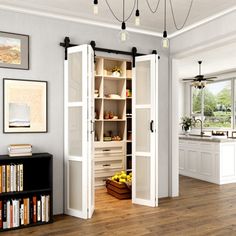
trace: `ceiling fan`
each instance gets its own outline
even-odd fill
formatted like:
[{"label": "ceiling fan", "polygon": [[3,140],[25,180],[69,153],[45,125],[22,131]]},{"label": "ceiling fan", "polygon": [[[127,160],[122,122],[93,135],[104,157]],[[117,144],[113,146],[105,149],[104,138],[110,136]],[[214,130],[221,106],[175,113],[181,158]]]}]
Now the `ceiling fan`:
[{"label": "ceiling fan", "polygon": [[183,81],[192,81],[192,84],[195,88],[202,89],[206,86],[206,82],[209,81],[214,81],[212,80],[218,77],[205,77],[205,76],[201,74],[201,67],[202,61],[198,61],[199,67],[199,73],[198,75],[191,79],[183,79]]}]

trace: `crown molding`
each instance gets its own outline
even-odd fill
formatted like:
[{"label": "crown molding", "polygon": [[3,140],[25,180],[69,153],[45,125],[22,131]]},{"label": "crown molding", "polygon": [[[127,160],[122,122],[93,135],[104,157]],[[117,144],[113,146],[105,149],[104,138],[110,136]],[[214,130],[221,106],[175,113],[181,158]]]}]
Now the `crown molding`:
[{"label": "crown molding", "polygon": [[[17,12],[19,13],[23,13],[40,16],[51,18],[68,21],[79,23],[96,26],[113,29],[120,30],[120,25],[108,23],[103,22],[99,21],[84,19],[80,17],[69,16],[55,13],[50,13],[37,10],[27,9],[19,7],[10,6],[2,4],[0,4],[0,9]],[[162,34],[154,31],[147,30],[134,28],[132,27],[127,27],[127,31],[135,33],[153,36],[158,37],[162,37]]]},{"label": "crown molding", "polygon": [[[96,26],[113,29],[118,30],[120,30],[120,25],[115,24],[107,23],[100,21],[90,20],[79,17],[64,15],[66,14],[61,14],[45,12],[42,10],[38,10],[26,9],[22,7],[11,6],[4,4],[0,4],[0,9],[17,12],[40,16],[45,17],[62,20],[74,22],[79,23]],[[200,26],[216,19],[232,12],[236,10],[236,6],[204,19],[188,26],[184,28],[181,30],[175,32],[168,35],[168,38],[171,39],[180,35],[184,33]],[[162,33],[156,32],[156,31],[141,29],[140,27],[139,29],[131,27],[127,27],[127,30],[130,32],[147,35],[158,37],[162,37]]]}]

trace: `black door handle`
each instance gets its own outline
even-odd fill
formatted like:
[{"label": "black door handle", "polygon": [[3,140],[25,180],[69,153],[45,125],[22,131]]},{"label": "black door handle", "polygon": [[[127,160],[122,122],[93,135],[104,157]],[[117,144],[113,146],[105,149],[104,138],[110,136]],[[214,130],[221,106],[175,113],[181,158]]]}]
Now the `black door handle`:
[{"label": "black door handle", "polygon": [[153,134],[154,131],[153,128],[153,124],[154,122],[155,121],[151,120],[150,125],[150,130]]}]

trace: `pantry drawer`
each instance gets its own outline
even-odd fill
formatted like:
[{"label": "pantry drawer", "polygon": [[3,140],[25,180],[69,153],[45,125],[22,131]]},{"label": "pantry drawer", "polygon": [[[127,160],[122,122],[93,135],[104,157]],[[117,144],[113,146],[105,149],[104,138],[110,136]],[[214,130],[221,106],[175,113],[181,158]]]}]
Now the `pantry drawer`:
[{"label": "pantry drawer", "polygon": [[114,155],[103,155],[99,156],[95,156],[95,162],[111,161],[116,161],[120,160],[123,161],[125,156],[123,155],[118,155],[120,156]]},{"label": "pantry drawer", "polygon": [[106,171],[111,169],[115,169],[113,168],[118,169],[116,168],[121,169],[123,169],[123,162],[122,160],[110,161],[106,160],[108,161],[103,161],[95,162],[94,169],[95,167],[95,171],[100,170]]},{"label": "pantry drawer", "polygon": [[122,146],[112,147],[99,147],[95,148],[95,150],[94,155],[100,157],[98,156],[111,155],[121,155],[123,154],[124,156],[124,149],[123,144]]}]

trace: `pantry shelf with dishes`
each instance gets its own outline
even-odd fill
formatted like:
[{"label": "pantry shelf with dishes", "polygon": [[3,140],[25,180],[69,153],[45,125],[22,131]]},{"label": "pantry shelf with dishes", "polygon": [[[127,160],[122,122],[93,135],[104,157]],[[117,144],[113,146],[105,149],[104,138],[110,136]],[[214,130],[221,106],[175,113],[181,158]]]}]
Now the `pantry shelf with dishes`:
[{"label": "pantry shelf with dishes", "polygon": [[94,115],[95,121],[94,163],[95,167],[95,186],[97,187],[105,185],[107,178],[114,176],[116,172],[124,171],[129,174],[132,170],[132,66],[130,61],[100,57],[96,57],[94,87],[94,95],[95,111]]}]

